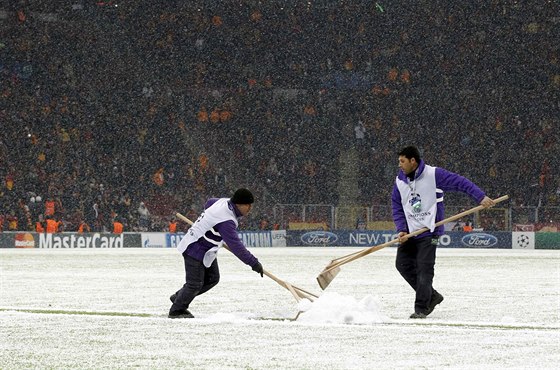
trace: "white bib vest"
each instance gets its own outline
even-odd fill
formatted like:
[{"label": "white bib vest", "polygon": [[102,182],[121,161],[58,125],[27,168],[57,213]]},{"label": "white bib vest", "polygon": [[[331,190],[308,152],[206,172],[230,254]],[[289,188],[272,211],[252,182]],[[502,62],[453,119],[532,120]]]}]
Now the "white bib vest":
[{"label": "white bib vest", "polygon": [[437,203],[443,201],[443,197],[438,199],[435,194],[444,192],[436,187],[435,174],[435,168],[426,164],[421,175],[413,181],[407,183],[401,180],[397,176],[396,183],[401,196],[401,201],[407,222],[409,233],[426,227],[432,232],[435,230]]},{"label": "white bib vest", "polygon": [[238,222],[233,210],[229,209],[228,202],[230,198],[220,198],[212,205],[204,211],[189,229],[177,246],[178,251],[182,253],[186,250],[188,246],[202,238],[209,243],[216,245],[205,253],[203,260],[204,267],[210,267],[210,266],[217,256],[218,251],[223,244],[222,240],[218,242],[205,236],[208,231],[221,238],[219,234],[213,227],[219,223],[230,220],[234,221],[237,228]]}]

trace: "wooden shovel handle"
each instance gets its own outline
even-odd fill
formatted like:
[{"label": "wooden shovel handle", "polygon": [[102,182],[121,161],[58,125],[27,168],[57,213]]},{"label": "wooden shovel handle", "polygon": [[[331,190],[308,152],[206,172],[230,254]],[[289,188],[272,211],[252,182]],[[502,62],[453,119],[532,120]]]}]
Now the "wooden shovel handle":
[{"label": "wooden shovel handle", "polygon": [[[313,297],[318,299],[318,296],[288,283],[278,278],[271,273],[263,269],[263,274],[273,280],[281,286],[285,288],[290,291],[297,301],[301,300],[302,298],[306,298],[313,301]],[[182,220],[190,225],[194,225],[192,221],[180,213],[176,213],[176,216]],[[223,243],[224,248],[225,248],[231,252],[227,244]]]},{"label": "wooden shovel handle", "polygon": [[[394,239],[390,241],[377,246],[369,247],[360,251],[338,258],[336,263],[329,265],[325,271],[326,272],[365,256],[371,253],[384,248],[390,245],[398,243],[398,239]],[[436,223],[434,227],[437,227],[456,220],[486,208],[486,207],[480,205],[450,217]],[[430,230],[427,228],[423,228],[405,235],[408,238],[419,235]],[[505,195],[498,198],[494,199],[495,204],[503,201],[509,199],[509,195]]]}]

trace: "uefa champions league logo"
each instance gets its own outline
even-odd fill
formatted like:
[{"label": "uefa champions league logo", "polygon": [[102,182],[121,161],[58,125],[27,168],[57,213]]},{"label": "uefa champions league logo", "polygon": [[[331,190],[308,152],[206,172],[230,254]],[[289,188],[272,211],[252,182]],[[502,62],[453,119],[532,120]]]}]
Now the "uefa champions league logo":
[{"label": "uefa champions league logo", "polygon": [[517,236],[517,246],[520,248],[525,249],[529,247],[531,243],[530,242],[530,238],[528,235],[524,234],[521,234]]},{"label": "uefa champions league logo", "polygon": [[409,202],[411,206],[414,213],[420,213],[422,210],[421,199],[419,194],[415,193],[411,193],[411,197],[409,200]]}]

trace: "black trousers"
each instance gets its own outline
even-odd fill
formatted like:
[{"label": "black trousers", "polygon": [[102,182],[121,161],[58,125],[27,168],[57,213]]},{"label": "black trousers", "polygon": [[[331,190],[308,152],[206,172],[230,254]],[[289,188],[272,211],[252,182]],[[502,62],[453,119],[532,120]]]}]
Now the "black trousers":
[{"label": "black trousers", "polygon": [[398,247],[396,259],[396,268],[403,277],[416,292],[415,307],[415,312],[426,312],[430,303],[433,291],[432,285],[434,274],[434,269],[438,239],[429,236],[421,238],[413,238],[409,239]]},{"label": "black trousers", "polygon": [[174,312],[186,310],[195,297],[206,292],[218,284],[220,277],[219,269],[217,259],[214,260],[210,267],[206,268],[203,263],[188,255],[184,252],[183,255],[185,267],[185,278],[186,282],[180,290],[176,292],[177,297],[170,309],[170,312]]}]

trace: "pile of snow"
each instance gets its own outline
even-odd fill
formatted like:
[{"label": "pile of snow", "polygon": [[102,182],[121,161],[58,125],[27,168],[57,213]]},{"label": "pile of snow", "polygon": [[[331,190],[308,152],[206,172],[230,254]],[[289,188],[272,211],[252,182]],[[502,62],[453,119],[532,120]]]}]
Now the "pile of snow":
[{"label": "pile of snow", "polygon": [[323,293],[318,299],[312,302],[306,299],[301,300],[298,304],[298,309],[302,311],[297,320],[298,322],[315,323],[365,324],[387,322],[390,318],[381,314],[379,309],[380,305],[377,299],[371,296],[367,296],[359,301],[352,297],[348,296],[344,296],[337,293]]}]

